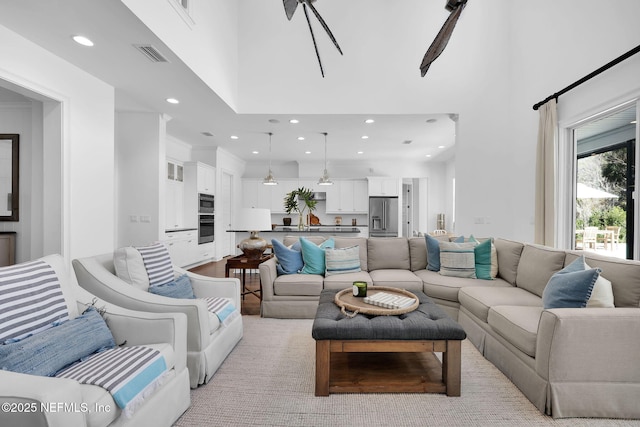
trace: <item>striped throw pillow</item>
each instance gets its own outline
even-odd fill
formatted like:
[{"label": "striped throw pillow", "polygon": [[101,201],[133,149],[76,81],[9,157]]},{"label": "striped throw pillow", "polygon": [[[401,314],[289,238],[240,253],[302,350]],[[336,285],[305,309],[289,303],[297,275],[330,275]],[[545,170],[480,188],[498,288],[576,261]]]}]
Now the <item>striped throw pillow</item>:
[{"label": "striped throw pillow", "polygon": [[475,256],[474,249],[477,243],[469,242],[465,243],[441,242],[439,246],[440,250],[440,275],[469,278],[476,278],[475,261]]},{"label": "striped throw pillow", "polygon": [[325,249],[326,276],[339,274],[359,272],[361,271],[359,253],[359,245],[346,248],[333,249],[329,248]]},{"label": "striped throw pillow", "polygon": [[174,281],[174,271],[169,253],[166,247],[161,242],[144,247],[136,247],[142,256],[145,268],[149,278],[149,286],[155,286],[164,284]]},{"label": "striped throw pillow", "polygon": [[68,309],[58,278],[52,267],[44,261],[38,260],[6,267],[0,268],[0,343],[18,340],[50,328],[57,322],[70,319]]}]

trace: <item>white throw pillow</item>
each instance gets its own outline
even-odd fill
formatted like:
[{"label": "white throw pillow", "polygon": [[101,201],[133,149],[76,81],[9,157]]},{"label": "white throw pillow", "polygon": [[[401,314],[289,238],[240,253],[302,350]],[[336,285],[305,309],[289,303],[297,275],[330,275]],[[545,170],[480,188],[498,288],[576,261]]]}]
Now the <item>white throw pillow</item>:
[{"label": "white throw pillow", "polygon": [[[609,308],[614,308],[614,298],[612,290],[612,283],[601,275],[600,275],[595,283],[590,297],[587,303],[586,307]],[[585,268],[590,269],[590,267],[585,263]]]}]

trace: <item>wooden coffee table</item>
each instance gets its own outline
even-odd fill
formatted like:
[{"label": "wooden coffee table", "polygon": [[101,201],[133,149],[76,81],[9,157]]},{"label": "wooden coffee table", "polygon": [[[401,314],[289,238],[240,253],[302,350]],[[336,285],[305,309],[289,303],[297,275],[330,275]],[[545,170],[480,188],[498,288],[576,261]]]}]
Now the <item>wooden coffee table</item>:
[{"label": "wooden coffee table", "polygon": [[[347,319],[333,301],[336,291],[324,290],[321,295],[319,306],[311,333],[316,341],[316,396],[326,396],[332,393],[361,392],[423,392],[444,393],[450,396],[459,396],[461,391],[461,342],[466,336],[464,330],[440,308],[421,292],[414,292],[420,300],[420,306],[416,311],[398,316],[370,316],[358,314],[354,319]],[[433,353],[442,353],[442,363]],[[410,317],[410,322],[402,321]]]}]

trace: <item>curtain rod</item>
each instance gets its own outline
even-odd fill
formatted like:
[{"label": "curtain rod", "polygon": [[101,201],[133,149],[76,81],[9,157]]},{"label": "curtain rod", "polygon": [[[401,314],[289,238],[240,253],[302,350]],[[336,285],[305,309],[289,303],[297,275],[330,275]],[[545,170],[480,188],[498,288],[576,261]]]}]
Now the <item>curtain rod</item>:
[{"label": "curtain rod", "polygon": [[549,96],[545,99],[533,105],[533,110],[538,110],[540,106],[541,106],[552,99],[557,99],[561,95],[569,91],[585,82],[630,57],[639,52],[640,52],[640,44],[634,48],[596,70],[584,77],[561,90]]}]

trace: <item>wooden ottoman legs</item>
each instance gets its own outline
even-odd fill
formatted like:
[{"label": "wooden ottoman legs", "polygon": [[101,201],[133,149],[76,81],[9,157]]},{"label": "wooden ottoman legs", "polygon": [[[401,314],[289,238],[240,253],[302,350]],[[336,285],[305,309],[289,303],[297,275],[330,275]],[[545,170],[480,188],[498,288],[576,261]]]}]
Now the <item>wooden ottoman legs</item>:
[{"label": "wooden ottoman legs", "polygon": [[315,393],[316,396],[329,396],[330,368],[330,340],[316,340],[316,370]]}]

